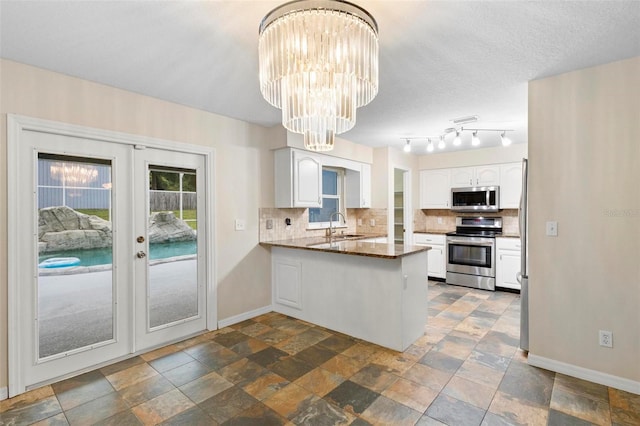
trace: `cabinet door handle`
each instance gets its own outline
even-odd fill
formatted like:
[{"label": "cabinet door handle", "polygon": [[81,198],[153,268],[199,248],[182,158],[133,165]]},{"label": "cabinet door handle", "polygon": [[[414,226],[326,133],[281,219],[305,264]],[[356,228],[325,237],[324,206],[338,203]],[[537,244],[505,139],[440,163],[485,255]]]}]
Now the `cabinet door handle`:
[{"label": "cabinet door handle", "polygon": [[502,262],[502,255],[500,255],[500,259]]},{"label": "cabinet door handle", "polygon": [[479,184],[479,178],[476,179],[476,184]]}]

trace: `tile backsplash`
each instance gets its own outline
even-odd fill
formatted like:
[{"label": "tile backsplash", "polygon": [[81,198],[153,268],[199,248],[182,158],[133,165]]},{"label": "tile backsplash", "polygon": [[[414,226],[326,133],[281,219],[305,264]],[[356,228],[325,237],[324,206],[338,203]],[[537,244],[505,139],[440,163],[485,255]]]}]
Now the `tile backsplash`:
[{"label": "tile backsplash", "polygon": [[[259,208],[259,242],[311,237],[325,236],[326,229],[308,229],[308,209],[300,208]],[[338,232],[350,233],[379,234],[387,234],[387,209],[347,209],[347,227],[338,228]],[[272,220],[273,229],[267,229],[267,220]],[[286,225],[286,218],[290,219],[291,225]]]},{"label": "tile backsplash", "polygon": [[[260,208],[259,213],[259,242],[311,237],[325,236],[325,229],[308,229],[308,209],[300,208]],[[338,232],[365,234],[387,235],[387,209],[372,209],[347,209],[347,227],[338,228]],[[447,209],[414,210],[414,230],[418,232],[447,232],[455,230],[455,218],[459,216],[474,216],[474,214],[468,214],[451,211]],[[518,235],[518,209],[506,209],[494,214],[503,218],[503,233],[509,235]],[[272,220],[273,228],[267,230],[267,220]],[[285,221],[288,217],[292,225],[286,225]]]},{"label": "tile backsplash", "polygon": [[[446,209],[430,209],[428,210],[416,210],[414,216],[414,230],[421,232],[447,232],[455,230],[455,218],[459,216],[474,216],[477,214],[456,212]],[[519,235],[518,222],[518,209],[504,209],[499,212],[490,214],[503,218],[503,233],[510,235]]]}]

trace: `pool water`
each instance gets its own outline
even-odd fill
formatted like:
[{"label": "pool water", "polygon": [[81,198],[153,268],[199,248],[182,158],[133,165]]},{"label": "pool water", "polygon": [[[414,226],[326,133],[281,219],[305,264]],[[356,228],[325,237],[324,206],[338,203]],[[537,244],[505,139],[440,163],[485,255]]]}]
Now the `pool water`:
[{"label": "pool water", "polygon": [[[98,249],[85,250],[81,249],[56,252],[51,252],[44,254],[39,257],[39,264],[45,260],[56,257],[76,257],[80,259],[80,264],[77,266],[90,266],[112,264],[112,248],[102,248]],[[149,256],[150,260],[154,260],[186,255],[193,255],[197,253],[196,241],[185,241],[159,244],[151,244],[149,248]]]}]

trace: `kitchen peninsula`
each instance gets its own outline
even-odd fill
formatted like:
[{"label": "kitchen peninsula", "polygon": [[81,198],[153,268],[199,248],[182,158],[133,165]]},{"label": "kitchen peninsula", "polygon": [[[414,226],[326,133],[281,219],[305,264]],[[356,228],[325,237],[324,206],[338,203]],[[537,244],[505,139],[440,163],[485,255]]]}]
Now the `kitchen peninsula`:
[{"label": "kitchen peninsula", "polygon": [[423,335],[427,317],[427,251],[431,248],[424,246],[410,246],[354,240],[330,240],[326,238],[303,238],[298,239],[263,242],[262,245],[271,247],[273,306],[274,311],[365,340],[398,351],[403,351]]}]

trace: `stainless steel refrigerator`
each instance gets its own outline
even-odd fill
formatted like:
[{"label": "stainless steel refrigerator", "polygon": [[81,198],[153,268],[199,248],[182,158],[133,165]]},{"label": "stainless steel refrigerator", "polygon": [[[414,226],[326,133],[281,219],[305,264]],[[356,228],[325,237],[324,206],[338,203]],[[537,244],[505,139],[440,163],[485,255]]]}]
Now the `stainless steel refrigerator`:
[{"label": "stainless steel refrigerator", "polygon": [[528,285],[528,226],[528,159],[522,159],[522,189],[519,210],[519,226],[521,241],[521,269],[517,278],[521,285],[521,311],[520,334],[520,348],[528,352],[529,350],[529,308]]}]

